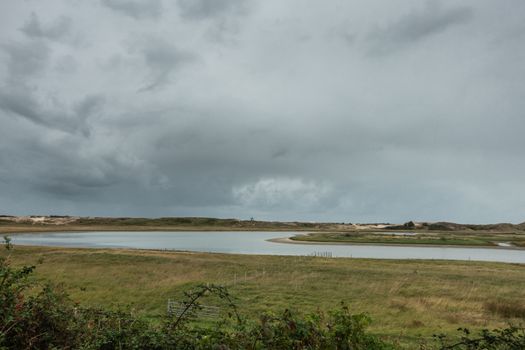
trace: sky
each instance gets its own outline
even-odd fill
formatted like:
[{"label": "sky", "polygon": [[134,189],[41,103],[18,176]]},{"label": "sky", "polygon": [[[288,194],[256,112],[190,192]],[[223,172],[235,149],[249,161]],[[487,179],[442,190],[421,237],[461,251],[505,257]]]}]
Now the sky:
[{"label": "sky", "polygon": [[206,216],[243,219],[354,222],[454,221],[466,223],[523,222],[525,217],[525,4],[522,0],[495,1],[385,0],[356,1],[268,0],[3,0],[0,4],[0,214],[23,215],[138,216]]}]

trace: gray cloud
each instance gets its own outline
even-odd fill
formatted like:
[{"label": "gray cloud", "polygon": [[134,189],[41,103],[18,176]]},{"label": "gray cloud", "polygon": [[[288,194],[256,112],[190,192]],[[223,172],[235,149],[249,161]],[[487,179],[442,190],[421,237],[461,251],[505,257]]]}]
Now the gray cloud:
[{"label": "gray cloud", "polygon": [[162,14],[163,8],[161,0],[149,0],[145,1],[127,0],[102,0],[102,3],[113,10],[135,19],[155,19],[159,18]]},{"label": "gray cloud", "polygon": [[[119,183],[126,183],[129,172],[136,169],[117,154],[102,154],[93,158],[87,151],[83,142],[77,142],[73,136],[66,135],[56,138],[52,143],[46,140],[41,140],[36,137],[25,142],[24,146],[16,149],[9,149],[11,156],[6,159],[0,159],[0,165],[9,162],[11,168],[20,171],[25,167],[32,172],[25,174],[21,173],[16,177],[4,173],[1,179],[9,185],[21,181],[27,186],[38,193],[40,197],[50,196],[54,198],[72,198],[82,201],[86,198],[101,197],[100,190],[105,190]],[[28,159],[32,160],[30,164],[23,161]]]},{"label": "gray cloud", "polygon": [[86,136],[89,134],[89,129],[86,123],[87,118],[92,115],[101,108],[104,99],[99,96],[88,96],[75,105],[72,111],[68,111],[61,105],[54,101],[47,108],[37,101],[29,90],[25,90],[14,91],[0,93],[0,109],[12,114],[23,118],[34,123],[50,128],[67,132],[80,132]]},{"label": "gray cloud", "polygon": [[177,1],[182,18],[199,20],[233,14],[241,14],[246,12],[248,1],[246,0],[179,0]]},{"label": "gray cloud", "polygon": [[50,65],[51,48],[41,41],[20,43],[10,43],[3,46],[8,58],[7,63],[8,71],[3,88],[0,92],[0,109],[10,115],[24,118],[26,120],[41,126],[70,133],[78,132],[86,136],[89,134],[89,128],[86,122],[88,117],[100,110],[104,100],[100,95],[90,95],[69,106],[65,104],[56,96],[51,95],[39,96],[39,89],[34,87],[34,81],[47,70]]},{"label": "gray cloud", "polygon": [[[467,222],[524,221],[525,203],[523,148],[525,72],[522,62],[525,54],[523,27],[524,3],[514,0],[506,6],[486,0],[467,0],[460,5],[451,0],[432,3],[384,1],[372,4],[266,1],[255,4],[235,1],[178,1],[176,11],[165,2],[114,2],[54,2],[44,7],[34,2],[13,1],[0,4],[0,165],[0,213],[39,214],[168,216],[173,215],[221,216],[278,220],[304,220],[365,221],[447,220]],[[83,38],[82,45],[62,45],[78,35]]]},{"label": "gray cloud", "polygon": [[74,109],[76,113],[81,119],[85,119],[90,116],[101,111],[102,107],[105,102],[105,98],[100,95],[92,95],[84,98],[76,105]]},{"label": "gray cloud", "polygon": [[46,38],[54,40],[59,40],[64,38],[68,36],[72,27],[72,20],[68,17],[62,16],[53,22],[46,24],[42,24],[39,18],[36,13],[32,12],[30,18],[24,25],[21,29],[27,36],[35,38]]},{"label": "gray cloud", "polygon": [[471,19],[473,15],[472,8],[465,6],[458,6],[445,9],[441,3],[435,0],[427,0],[423,8],[418,10],[414,10],[400,18],[400,19],[385,26],[381,26],[372,31],[367,38],[371,43],[370,53],[386,53],[397,50],[416,43],[434,35],[436,35],[454,26],[463,24]]},{"label": "gray cloud", "polygon": [[43,43],[39,42],[31,43],[25,43],[12,42],[2,45],[3,50],[7,57],[7,74],[11,79],[10,83],[18,84],[23,79],[26,77],[32,76],[44,70],[49,61],[50,51],[49,47]]},{"label": "gray cloud", "polygon": [[142,87],[139,91],[148,91],[156,89],[164,85],[169,83],[174,72],[187,64],[197,60],[197,56],[192,53],[186,51],[178,48],[167,42],[157,39],[151,38],[145,42],[139,50],[149,71],[148,76],[148,82],[146,86]]}]

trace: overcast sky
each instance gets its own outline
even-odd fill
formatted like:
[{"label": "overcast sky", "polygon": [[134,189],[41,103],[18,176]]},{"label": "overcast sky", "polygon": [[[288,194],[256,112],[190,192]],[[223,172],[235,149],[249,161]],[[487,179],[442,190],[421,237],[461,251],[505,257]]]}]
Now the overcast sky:
[{"label": "overcast sky", "polygon": [[525,0],[408,1],[202,0],[45,0],[3,0],[0,4],[0,215],[59,214],[101,216],[204,216],[288,220],[360,222],[449,221],[480,223],[525,222]]}]

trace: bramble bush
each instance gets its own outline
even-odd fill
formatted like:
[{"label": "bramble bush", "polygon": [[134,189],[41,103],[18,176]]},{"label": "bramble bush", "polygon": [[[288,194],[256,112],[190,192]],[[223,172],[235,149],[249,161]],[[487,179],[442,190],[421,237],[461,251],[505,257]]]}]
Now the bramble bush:
[{"label": "bramble bush", "polygon": [[[298,349],[369,350],[385,350],[399,348],[366,331],[371,319],[365,314],[353,314],[343,303],[339,309],[328,312],[319,311],[305,316],[286,310],[279,314],[265,313],[257,320],[248,320],[241,316],[233,299],[225,287],[214,285],[202,285],[191,291],[186,292],[181,311],[164,317],[161,322],[152,323],[127,311],[112,311],[83,307],[73,302],[60,287],[37,283],[30,278],[36,266],[12,267],[10,260],[11,242],[6,236],[5,241],[6,254],[0,257],[0,350],[15,349],[70,349],[103,350],[146,349],[159,350],[176,349],[191,350]],[[525,334],[523,328],[511,327],[503,330],[485,331],[475,337],[465,330],[460,338],[451,340],[442,335],[436,337],[436,345],[431,349],[454,350],[496,349],[506,350],[525,349]],[[200,299],[210,294],[222,300],[227,306],[228,314],[212,324],[195,323],[195,311],[201,308]]]},{"label": "bramble bush", "polygon": [[474,336],[467,328],[460,328],[457,330],[463,333],[459,340],[453,341],[449,340],[444,334],[434,336],[440,344],[439,349],[442,350],[476,350],[480,349],[495,350],[521,350],[525,349],[525,329],[513,326],[504,329],[488,330],[487,329],[483,330],[478,334]]}]

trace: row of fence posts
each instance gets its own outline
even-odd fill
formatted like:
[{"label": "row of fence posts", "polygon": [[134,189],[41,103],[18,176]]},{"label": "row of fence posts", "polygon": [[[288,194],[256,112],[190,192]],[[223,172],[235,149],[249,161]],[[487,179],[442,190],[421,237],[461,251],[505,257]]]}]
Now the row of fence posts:
[{"label": "row of fence posts", "polygon": [[318,257],[331,258],[333,257],[332,252],[329,251],[319,252],[316,251],[309,254],[309,256]]},{"label": "row of fence posts", "polygon": [[235,285],[239,282],[246,282],[250,279],[263,278],[266,276],[266,271],[264,267],[261,272],[257,271],[256,272],[254,276],[250,277],[249,278],[248,273],[246,270],[244,273],[244,277],[241,275],[239,275],[235,272],[233,276],[233,280],[231,283],[227,283],[226,286],[231,285]]}]

